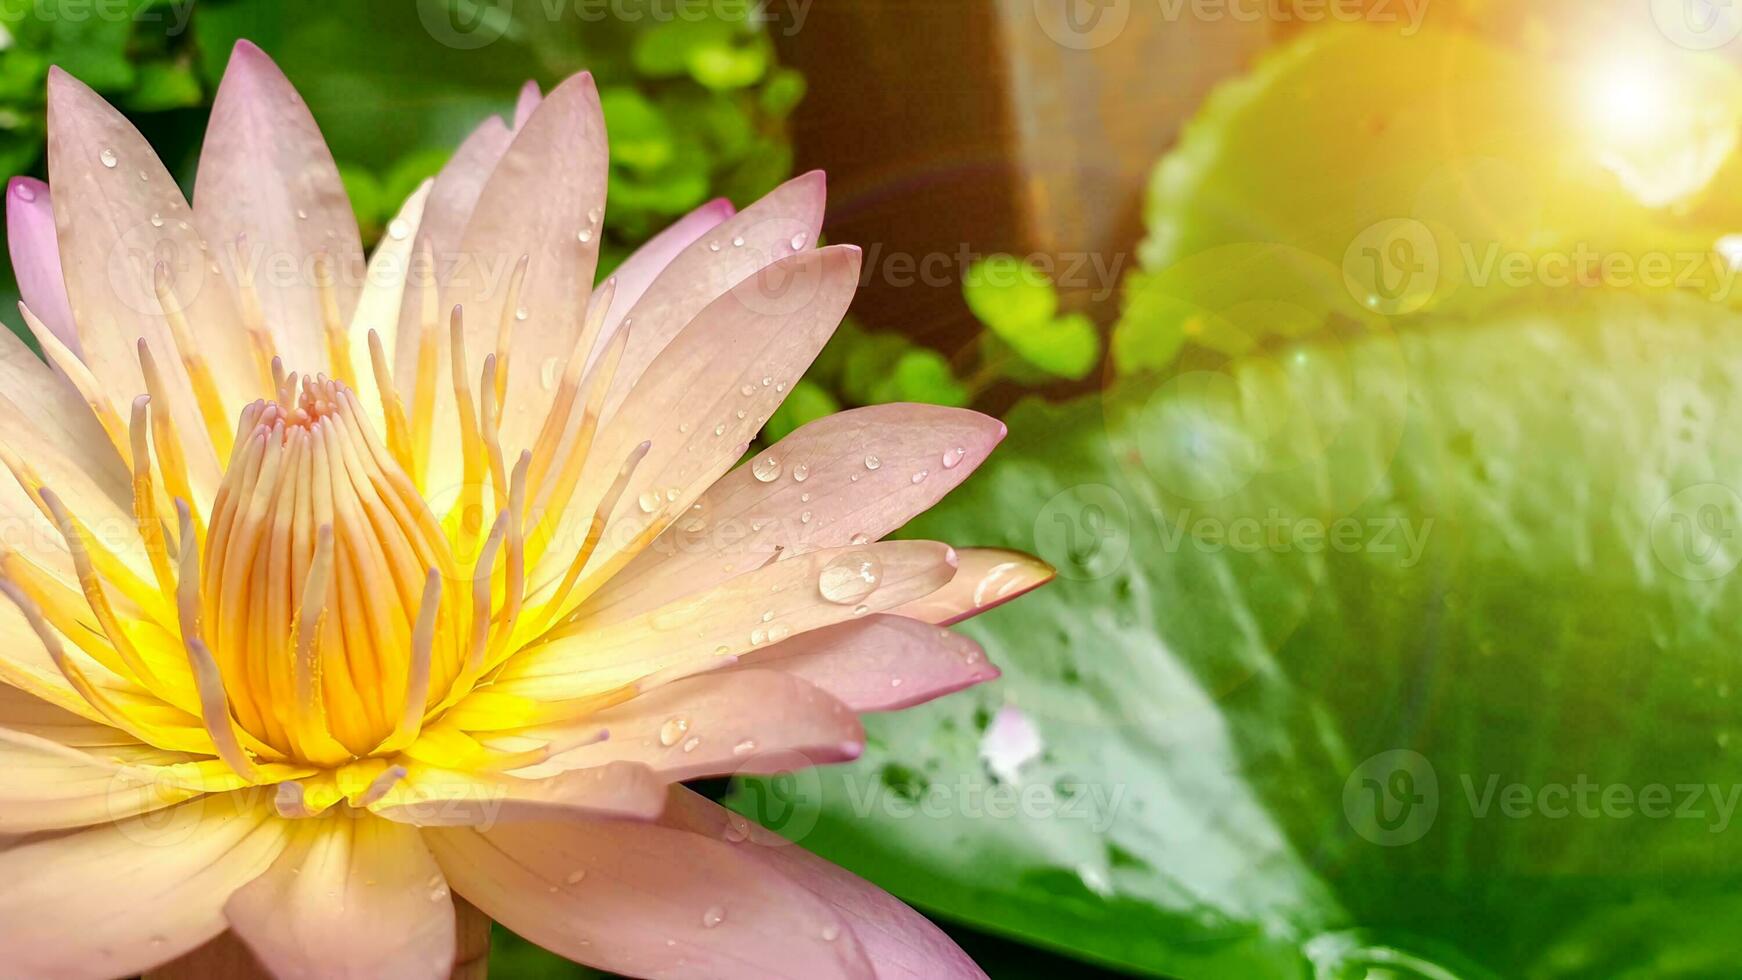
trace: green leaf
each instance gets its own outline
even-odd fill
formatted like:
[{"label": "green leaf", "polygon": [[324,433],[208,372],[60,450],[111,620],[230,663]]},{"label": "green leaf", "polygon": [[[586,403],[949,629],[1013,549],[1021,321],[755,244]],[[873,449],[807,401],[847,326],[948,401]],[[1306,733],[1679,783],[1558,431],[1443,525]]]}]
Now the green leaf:
[{"label": "green leaf", "polygon": [[894,371],[900,360],[914,346],[905,338],[895,333],[879,332],[875,333],[862,333],[850,338],[850,343],[844,346],[840,388],[848,401],[860,405],[879,403],[879,388]]},{"label": "green leaf", "polygon": [[996,333],[1008,340],[1011,333],[1023,327],[1040,324],[1052,318],[1057,309],[1058,301],[1053,285],[1037,267],[1008,255],[994,255],[975,261],[964,276],[963,291],[967,304],[976,317]]},{"label": "green leaf", "polygon": [[802,379],[795,384],[786,398],[770,417],[761,434],[763,441],[769,443],[776,442],[806,423],[840,411],[841,405],[822,387],[810,379]]},{"label": "green leaf", "polygon": [[382,181],[382,193],[388,208],[396,210],[417,188],[424,180],[435,176],[452,156],[452,148],[437,148],[412,152],[396,161],[388,171]]},{"label": "green leaf", "polygon": [[720,90],[740,89],[754,84],[762,78],[771,60],[770,48],[764,40],[758,39],[748,43],[719,43],[702,46],[690,51],[687,63],[688,72],[698,82],[711,89]]},{"label": "green leaf", "polygon": [[[1726,310],[1701,303],[1613,296],[1603,301],[1296,345],[1232,360],[1224,369],[1127,380],[1106,393],[1061,406],[1026,400],[1007,417],[1011,436],[976,476],[903,533],[1034,551],[1060,569],[1056,583],[964,625],[1005,673],[1002,681],[868,723],[869,747],[859,762],[792,777],[784,795],[737,793],[733,804],[922,907],[972,925],[1134,970],[1184,976],[1700,976],[1729,973],[1742,948],[1734,920],[1742,843],[1733,826],[1742,632],[1742,343]],[[988,720],[1009,704],[1037,727],[1042,751],[1002,783],[980,758]],[[1698,812],[1675,816],[1684,794]]]},{"label": "green leaf", "polygon": [[165,110],[200,105],[206,97],[200,81],[191,65],[174,62],[153,62],[140,65],[135,86],[124,101],[130,111],[144,112]]},{"label": "green leaf", "polygon": [[661,110],[633,87],[611,87],[602,92],[601,104],[610,138],[611,163],[642,172],[656,170],[671,161],[674,150],[673,132]]},{"label": "green leaf", "polygon": [[733,25],[714,19],[693,19],[679,18],[658,23],[637,36],[633,44],[632,57],[635,69],[643,75],[654,78],[676,77],[688,73],[692,59],[703,49],[729,45],[736,29]]},{"label": "green leaf", "polygon": [[999,335],[1024,361],[1053,375],[1073,380],[1080,380],[1088,375],[1100,360],[1100,336],[1092,320],[1084,313],[1072,313],[1044,322],[1015,328]]},{"label": "green leaf", "polygon": [[895,363],[892,373],[873,389],[874,402],[917,402],[956,407],[966,406],[970,394],[956,377],[946,357],[930,348],[915,347],[904,352]]}]

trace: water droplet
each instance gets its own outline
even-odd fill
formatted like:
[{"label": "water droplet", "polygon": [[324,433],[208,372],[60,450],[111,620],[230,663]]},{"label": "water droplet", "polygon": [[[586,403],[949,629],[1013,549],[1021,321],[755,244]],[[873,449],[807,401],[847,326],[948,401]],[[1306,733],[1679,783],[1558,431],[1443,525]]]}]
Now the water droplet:
[{"label": "water droplet", "polygon": [[653,491],[646,491],[639,495],[638,503],[640,507],[644,512],[649,513],[653,512],[659,504],[660,500],[659,495]]},{"label": "water droplet", "polygon": [[712,906],[703,913],[702,919],[702,923],[705,928],[714,928],[724,921],[726,914],[724,909],[719,906]]},{"label": "water droplet", "polygon": [[881,461],[876,455],[867,455],[864,459],[864,464],[867,470],[877,470],[881,465]]},{"label": "water droplet", "polygon": [[735,236],[732,240],[732,245],[735,247],[742,247],[745,243],[743,236]]},{"label": "water droplet", "polygon": [[898,688],[903,684],[903,679],[899,677],[895,677],[890,680],[890,688]]},{"label": "water droplet", "polygon": [[387,231],[390,238],[397,241],[402,241],[406,239],[410,233],[409,225],[402,219],[396,218],[389,223]]},{"label": "water droplet", "polygon": [[725,428],[724,424],[718,424],[713,431],[716,437],[724,435]]},{"label": "water droplet", "polygon": [[946,469],[955,467],[965,458],[965,449],[961,447],[954,447],[944,452],[942,456],[942,464]]},{"label": "water droplet", "polygon": [[768,631],[762,627],[757,627],[750,633],[750,642],[752,646],[758,646],[768,642]]},{"label": "water droplet", "polygon": [[807,492],[801,494],[800,500],[804,503],[808,503],[812,498],[812,494]]},{"label": "water droplet", "polygon": [[587,218],[590,223],[595,225],[602,219],[602,212],[600,208],[590,208],[587,214]]},{"label": "water droplet", "polygon": [[105,148],[100,151],[99,156],[100,161],[105,168],[115,168],[118,163],[118,157],[114,150],[110,148]]},{"label": "water droplet", "polygon": [[678,427],[678,431],[681,433],[687,433],[690,429],[690,425],[686,422],[681,422]]},{"label": "water droplet", "polygon": [[796,251],[803,248],[807,237],[802,233],[793,235],[789,242],[792,249]]},{"label": "water droplet", "polygon": [[801,524],[809,524],[813,517],[812,512],[807,510],[802,512],[800,515],[800,520]]},{"label": "water droplet", "polygon": [[861,604],[852,609],[855,616],[863,616],[869,612],[869,605]]},{"label": "water droplet", "polygon": [[761,617],[761,622],[769,622],[774,618],[774,614],[772,610],[766,610]]},{"label": "water droplet", "polygon": [[521,306],[516,309],[514,313],[516,320],[523,321],[528,319],[529,313],[525,306]]},{"label": "water droplet", "polygon": [[828,601],[844,605],[858,602],[871,594],[880,585],[883,568],[877,556],[868,551],[855,551],[833,558],[819,574],[818,591]]},{"label": "water droplet", "polygon": [[692,752],[698,747],[700,738],[693,736],[684,742],[682,749],[683,752],[688,753]]},{"label": "water droplet", "polygon": [[307,210],[299,208],[296,212],[296,215],[299,220],[306,220],[309,216]]},{"label": "water droplet", "polygon": [[715,654],[719,656],[726,656],[730,654],[730,647],[725,644],[721,644],[715,647]]},{"label": "water droplet", "polygon": [[746,739],[737,743],[733,748],[733,754],[741,756],[754,751],[756,747],[756,743],[750,739]]},{"label": "water droplet", "polygon": [[150,219],[150,223],[153,227],[160,228],[164,226],[164,220],[160,214],[154,213]]},{"label": "water droplet", "polygon": [[661,726],[658,733],[660,743],[664,746],[669,747],[677,743],[688,732],[690,723],[685,716],[673,716],[665,721]]},{"label": "water droplet", "polygon": [[583,244],[590,242],[593,236],[592,229],[583,229],[577,232],[577,240]]},{"label": "water droplet", "polygon": [[773,380],[771,376],[764,376],[761,380],[761,385],[764,387],[772,386]]},{"label": "water droplet", "polygon": [[718,241],[709,241],[708,246],[709,250],[715,252],[720,251],[720,245]]},{"label": "water droplet", "polygon": [[755,389],[753,385],[746,383],[740,389],[741,394],[748,397],[754,393]]},{"label": "water droplet", "polygon": [[20,199],[27,202],[36,200],[37,195],[35,189],[31,186],[25,183],[21,183],[16,186],[15,191],[16,196]]},{"label": "water droplet", "polygon": [[735,419],[742,420],[747,417],[747,411],[740,409],[735,412]]},{"label": "water droplet", "polygon": [[792,477],[795,482],[803,482],[809,477],[809,466],[801,462],[794,465],[792,469]]},{"label": "water droplet", "polygon": [[554,357],[548,357],[541,367],[540,379],[543,390],[550,391],[555,388],[558,375],[558,360]]},{"label": "water droplet", "polygon": [[839,926],[831,923],[827,925],[822,929],[821,936],[824,941],[832,942],[839,938],[840,932]]},{"label": "water droplet", "polygon": [[929,476],[929,471],[925,469],[921,469],[912,475],[911,481],[914,485],[922,482]]},{"label": "water droplet", "polygon": [[854,545],[863,545],[870,542],[870,536],[864,532],[859,532],[851,536],[850,543]]},{"label": "water droplet", "polygon": [[754,476],[758,481],[766,483],[774,481],[781,475],[782,466],[780,461],[770,455],[759,457],[753,465],[752,470]]},{"label": "water droplet", "polygon": [[769,642],[778,642],[792,635],[792,628],[785,624],[777,624],[769,629]]},{"label": "water droplet", "polygon": [[566,883],[571,885],[579,883],[586,877],[587,873],[586,869],[576,869],[568,874],[565,879]]}]

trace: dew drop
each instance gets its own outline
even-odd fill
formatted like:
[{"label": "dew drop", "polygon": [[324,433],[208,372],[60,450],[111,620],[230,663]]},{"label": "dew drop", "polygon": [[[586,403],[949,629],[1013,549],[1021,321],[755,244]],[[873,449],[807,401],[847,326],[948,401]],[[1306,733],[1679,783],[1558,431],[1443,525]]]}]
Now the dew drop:
[{"label": "dew drop", "polygon": [[805,510],[800,515],[800,520],[801,524],[809,524],[814,516],[811,511]]},{"label": "dew drop", "polygon": [[114,150],[110,148],[105,148],[100,151],[99,156],[100,161],[105,168],[115,168],[118,163],[118,157]]},{"label": "dew drop", "polygon": [[808,477],[810,472],[807,465],[801,462],[794,465],[792,472],[792,477],[795,482],[804,482]]},{"label": "dew drop", "polygon": [[720,251],[720,245],[718,241],[709,241],[708,246],[709,250],[715,252]]},{"label": "dew drop", "polygon": [[869,612],[869,605],[861,604],[852,609],[855,616],[863,616]]},{"label": "dew drop", "polygon": [[715,654],[719,656],[726,656],[730,654],[730,647],[725,644],[721,644],[715,647]]},{"label": "dew drop", "polygon": [[877,556],[868,551],[855,551],[834,558],[823,569],[818,578],[818,590],[824,599],[842,605],[856,603],[870,595],[880,585],[883,568]]},{"label": "dew drop", "polygon": [[750,739],[745,739],[734,745],[733,750],[734,755],[742,756],[754,751],[756,747],[756,743]]},{"label": "dew drop", "polygon": [[745,396],[749,396],[753,394],[756,388],[753,385],[746,383],[740,389],[741,394]]},{"label": "dew drop", "polygon": [[921,469],[913,474],[910,481],[914,484],[922,483],[929,475],[929,471],[925,469]]},{"label": "dew drop", "polygon": [[777,642],[783,640],[792,634],[792,628],[784,624],[777,624],[769,629],[769,642]]},{"label": "dew drop", "polygon": [[587,217],[589,223],[596,225],[602,218],[602,210],[596,207],[588,210]]},{"label": "dew drop", "polygon": [[724,424],[718,424],[713,430],[715,437],[723,436],[725,429]]},{"label": "dew drop", "polygon": [[810,502],[812,498],[812,494],[805,492],[807,493],[802,493],[800,499],[802,503],[806,503]]},{"label": "dew drop", "polygon": [[591,229],[581,229],[576,236],[578,241],[583,244],[590,242],[593,236]]},{"label": "dew drop", "polygon": [[514,315],[516,320],[523,321],[527,319],[529,315],[528,310],[523,306],[516,308]]},{"label": "dew drop", "polygon": [[954,447],[944,452],[942,456],[942,464],[946,469],[953,468],[962,462],[965,457],[965,449],[961,447]]},{"label": "dew drop", "polygon": [[735,419],[742,420],[747,417],[747,411],[740,409],[735,412]]},{"label": "dew drop", "polygon": [[664,746],[669,747],[675,744],[687,734],[690,724],[689,720],[683,716],[673,716],[665,721],[661,726],[658,733],[660,743]]},{"label": "dew drop", "polygon": [[299,208],[296,212],[296,215],[299,220],[306,220],[308,217],[308,212],[304,209]]},{"label": "dew drop", "polygon": [[37,195],[35,189],[27,184],[21,183],[16,186],[15,191],[16,196],[23,201],[30,202],[36,200]]},{"label": "dew drop", "polygon": [[732,240],[732,245],[735,247],[742,247],[745,243],[743,236],[735,236]]},{"label": "dew drop", "polygon": [[713,928],[719,925],[724,921],[726,914],[724,909],[719,906],[712,906],[703,913],[702,919],[702,923],[705,928]]},{"label": "dew drop", "polygon": [[397,241],[402,241],[406,239],[410,233],[409,226],[403,219],[395,218],[389,224],[387,230],[389,237]]},{"label": "dew drop", "polygon": [[660,500],[658,493],[653,491],[645,491],[639,497],[638,502],[640,507],[644,512],[649,513],[653,512],[659,504]]},{"label": "dew drop", "polygon": [[780,461],[770,455],[759,457],[752,467],[752,473],[757,480],[764,483],[775,481],[781,474],[782,468]]},{"label": "dew drop", "polygon": [[899,677],[895,677],[890,680],[890,688],[898,688],[903,684],[903,679]]},{"label": "dew drop", "polygon": [[881,461],[876,455],[867,455],[864,459],[864,464],[867,470],[877,470],[881,465]]},{"label": "dew drop", "polygon": [[774,614],[772,610],[766,610],[761,617],[761,621],[765,623],[770,621],[774,618]]},{"label": "dew drop", "polygon": [[682,752],[688,753],[692,752],[698,747],[700,739],[696,736],[692,736],[683,743]]},{"label": "dew drop", "polygon": [[839,938],[840,932],[840,927],[832,923],[827,925],[822,929],[821,936],[824,941],[832,942]]},{"label": "dew drop", "polygon": [[853,535],[850,539],[850,543],[854,545],[864,545],[870,543],[870,536],[864,532],[860,532]]},{"label": "dew drop", "polygon": [[796,251],[802,249],[806,240],[806,236],[802,233],[793,236],[790,240],[790,245],[792,249]]},{"label": "dew drop", "polygon": [[576,869],[568,874],[565,879],[566,883],[571,885],[579,883],[586,877],[587,873],[586,869]]},{"label": "dew drop", "polygon": [[160,214],[155,213],[150,217],[150,222],[153,227],[160,228],[164,226],[164,220]]}]

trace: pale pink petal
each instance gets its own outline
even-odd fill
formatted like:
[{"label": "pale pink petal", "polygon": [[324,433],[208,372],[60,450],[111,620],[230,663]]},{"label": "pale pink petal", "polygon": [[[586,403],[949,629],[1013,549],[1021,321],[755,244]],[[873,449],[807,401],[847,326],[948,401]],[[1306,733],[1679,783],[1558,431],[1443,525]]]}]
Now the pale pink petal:
[{"label": "pale pink petal", "polygon": [[[499,333],[505,322],[508,328],[506,399],[500,424],[503,446],[513,455],[530,445],[553,399],[542,378],[559,374],[575,342],[593,284],[601,237],[607,175],[606,139],[598,95],[591,75],[581,72],[556,86],[514,135],[513,140],[484,185],[461,240],[457,266],[449,271],[443,302],[463,305],[468,360],[474,365],[499,347]],[[519,297],[510,298],[513,269],[523,255],[529,260]],[[447,401],[438,400],[437,418],[447,419],[451,410],[451,392]],[[437,440],[437,446],[449,451],[454,440]]]},{"label": "pale pink petal", "polygon": [[[512,138],[512,133],[500,117],[491,115],[469,134],[435,178],[428,195],[418,233],[414,257],[421,263],[422,247],[427,244],[434,267],[414,266],[411,292],[400,310],[399,337],[418,337],[427,313],[422,302],[422,286],[429,276],[444,280],[456,272],[460,239],[485,184]],[[409,393],[415,380],[418,344],[402,341],[394,346],[394,377],[397,385]],[[437,347],[440,354],[438,377],[447,384],[446,343]],[[447,308],[435,310],[435,321],[438,329],[446,330]]]},{"label": "pale pink petal", "polygon": [[[667,783],[712,776],[790,770],[856,759],[863,749],[863,729],[853,710],[795,675],[769,670],[739,670],[679,679],[564,729],[532,729],[524,733],[536,737],[585,739],[587,743],[520,772],[534,777],[618,760],[648,765]],[[610,736],[602,741],[590,736],[601,730]]]},{"label": "pale pink petal", "polygon": [[131,399],[144,391],[136,341],[146,339],[167,379],[167,407],[186,445],[191,479],[201,496],[215,488],[219,469],[152,280],[159,264],[167,270],[199,353],[210,366],[228,410],[238,410],[244,396],[257,397],[253,387],[258,371],[246,343],[228,281],[211,272],[209,250],[220,246],[203,240],[177,185],[133,125],[78,80],[53,67],[48,78],[48,160],[61,259],[84,358],[120,418],[126,418]]},{"label": "pale pink petal", "polygon": [[17,834],[109,823],[167,807],[203,793],[197,771],[180,772],[166,768],[190,757],[150,750],[128,752],[140,758],[124,762],[61,744],[41,736],[0,728],[0,834]]},{"label": "pale pink petal", "polygon": [[592,356],[595,360],[630,310],[672,261],[699,238],[731,217],[736,212],[729,200],[719,198],[701,205],[651,238],[621,263],[612,273],[616,288]]},{"label": "pale pink petal", "polygon": [[323,340],[321,308],[313,262],[316,253],[327,253],[334,271],[334,289],[342,322],[349,322],[363,279],[363,255],[356,220],[335,163],[304,101],[270,58],[251,42],[237,41],[214,100],[196,178],[194,204],[199,223],[237,282],[253,282],[272,337],[287,369],[308,372],[331,369]]},{"label": "pale pink petal", "polygon": [[790,554],[880,539],[931,507],[970,474],[1002,439],[1006,430],[1001,422],[972,411],[928,405],[887,404],[841,412],[809,423],[710,486],[693,508],[585,604],[587,612],[615,608],[636,612],[676,595],[703,589],[729,576],[728,565],[743,567],[779,552]]},{"label": "pale pink petal", "polygon": [[291,841],[267,871],[231,895],[222,910],[236,934],[276,976],[397,980],[438,980],[449,977],[455,957],[455,913],[446,882],[416,829],[384,820],[336,812],[325,817],[296,821]]},{"label": "pale pink petal", "polygon": [[1007,602],[1052,580],[1057,571],[1036,557],[1012,550],[987,548],[964,548],[959,551],[960,565],[957,574],[947,585],[933,593],[891,610],[894,614],[943,626],[951,625]]},{"label": "pale pink petal", "polygon": [[284,847],[289,824],[250,802],[249,794],[200,797],[161,813],[58,836],[29,840],[0,853],[0,944],[7,974],[22,977],[90,978],[96,980],[138,974],[200,946],[227,928],[222,909],[230,894],[268,868]]},{"label": "pale pink petal", "polygon": [[532,114],[538,107],[543,97],[539,86],[536,80],[528,79],[518,92],[514,114],[513,129],[518,130],[524,127]]},{"label": "pale pink petal", "polygon": [[[792,384],[801,377],[843,317],[857,283],[861,251],[850,245],[798,253],[768,266],[709,305],[665,349],[616,414],[602,427],[583,473],[583,487],[590,488],[564,516],[555,539],[568,547],[553,547],[532,582],[554,577],[567,565],[599,496],[634,448],[644,441],[651,443],[614,511],[590,568],[615,562],[645,532],[652,533],[687,512],[692,503],[729,469]],[[628,328],[633,338],[640,321]]]},{"label": "pale pink petal", "polygon": [[718,298],[776,260],[817,245],[827,188],[822,171],[812,171],[790,180],[697,239],[671,259],[628,313],[634,326],[605,409],[607,417],[617,409],[660,354],[692,320]]},{"label": "pale pink petal", "polygon": [[587,766],[565,766],[534,774],[513,774],[458,772],[415,767],[370,809],[387,819],[423,826],[491,826],[498,822],[585,817],[652,819],[663,809],[667,779],[659,777],[647,766],[632,761],[605,761]]},{"label": "pale pink petal", "polygon": [[[0,727],[44,738],[62,745],[85,748],[136,746],[142,744],[132,736],[108,725],[75,713],[0,681]],[[25,643],[29,640],[21,638],[16,642]]]},{"label": "pale pink petal", "polygon": [[695,834],[735,844],[739,852],[794,881],[829,904],[848,925],[874,965],[879,980],[982,980],[986,976],[941,929],[883,890],[682,787],[674,787],[662,823]]},{"label": "pale pink petal", "polygon": [[430,829],[423,832],[454,890],[506,928],[564,957],[624,975],[670,978],[820,980],[837,977],[868,978],[875,974],[852,933],[822,900],[771,869],[754,854],[721,840],[656,825],[621,821],[520,823],[482,832],[469,829]]},{"label": "pale pink petal", "polygon": [[22,300],[65,345],[77,353],[79,346],[62,272],[49,187],[42,181],[27,177],[14,177],[9,183],[6,203],[9,252]]},{"label": "pale pink petal", "polygon": [[747,667],[784,671],[807,681],[859,712],[888,711],[909,707],[999,677],[999,673],[972,639],[931,625],[892,615],[876,615],[806,633],[768,649],[765,654],[744,658]]},{"label": "pale pink petal", "polygon": [[[626,619],[581,620],[550,641],[519,652],[504,665],[490,691],[548,701],[574,699],[608,691],[630,683],[651,683],[680,674],[722,665],[725,660],[812,630],[882,611],[935,591],[954,575],[955,557],[951,548],[935,542],[893,541],[852,548],[818,551],[748,571],[710,590]],[[820,582],[849,571],[855,575],[868,559],[878,567],[876,582],[830,599],[820,592]]]}]

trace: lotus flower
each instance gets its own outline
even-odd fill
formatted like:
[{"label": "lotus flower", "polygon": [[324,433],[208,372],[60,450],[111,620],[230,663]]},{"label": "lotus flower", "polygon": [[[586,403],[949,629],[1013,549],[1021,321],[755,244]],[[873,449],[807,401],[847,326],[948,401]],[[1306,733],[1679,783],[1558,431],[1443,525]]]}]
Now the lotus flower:
[{"label": "lotus flower", "polygon": [[903,707],[997,676],[974,643],[941,627],[1045,581],[1051,570],[1024,555],[881,539],[957,485],[1004,435],[1001,423],[964,410],[889,404],[820,419],[738,466],[750,441],[841,320],[859,276],[858,249],[816,245],[824,200],[820,174],[797,177],[739,214],[725,201],[706,204],[650,241],[594,289],[607,168],[604,126],[590,76],[523,93],[513,126],[488,119],[405,205],[367,263],[336,168],[303,101],[260,49],[238,44],[218,92],[190,207],[140,134],[83,84],[57,70],[48,79],[50,185],[19,177],[8,188],[9,238],[28,320],[48,363],[0,330],[0,453],[17,482],[4,490],[0,683],[0,959],[9,975],[98,978],[148,971],[231,933],[275,976],[442,978],[456,965],[456,915],[474,908],[559,955],[632,976],[978,976],[944,934],[890,896],[684,789],[682,780],[851,760],[863,745],[859,713]]}]

